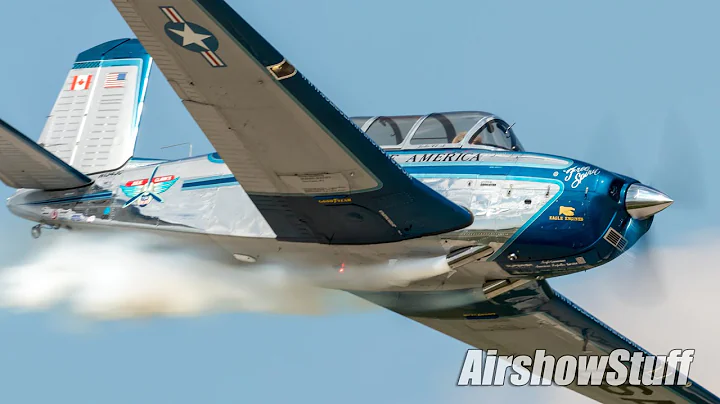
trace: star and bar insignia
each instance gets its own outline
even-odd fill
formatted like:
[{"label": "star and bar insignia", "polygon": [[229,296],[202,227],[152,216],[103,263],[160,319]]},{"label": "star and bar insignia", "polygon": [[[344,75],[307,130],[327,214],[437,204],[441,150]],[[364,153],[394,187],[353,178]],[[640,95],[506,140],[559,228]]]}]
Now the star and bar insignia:
[{"label": "star and bar insignia", "polygon": [[200,53],[209,64],[213,67],[225,67],[227,66],[220,57],[216,53],[219,47],[218,39],[208,30],[196,24],[185,21],[178,11],[174,7],[168,6],[159,7],[160,9],[170,21],[165,26],[165,32],[172,41],[186,49],[193,52]]}]

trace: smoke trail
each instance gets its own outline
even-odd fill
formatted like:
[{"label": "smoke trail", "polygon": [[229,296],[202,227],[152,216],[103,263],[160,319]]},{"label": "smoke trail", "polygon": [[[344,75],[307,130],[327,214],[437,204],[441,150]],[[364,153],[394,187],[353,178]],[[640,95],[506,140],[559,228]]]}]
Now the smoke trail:
[{"label": "smoke trail", "polygon": [[26,310],[45,310],[58,305],[67,305],[71,311],[89,317],[111,319],[157,315],[188,316],[211,312],[243,311],[300,314],[323,314],[331,311],[364,310],[374,306],[355,296],[335,290],[380,290],[392,287],[404,287],[416,280],[428,278],[450,271],[444,257],[406,260],[379,265],[352,266],[344,270],[332,267],[311,267],[298,262],[291,265],[240,264],[226,252],[210,242],[200,245],[149,233],[116,233],[101,231],[82,231],[61,234],[53,240],[43,239],[39,251],[27,262],[0,272],[0,306]]},{"label": "smoke trail", "polygon": [[0,305],[21,310],[45,310],[62,304],[77,314],[99,319],[116,319],[157,315],[178,316],[191,316],[211,312],[243,311],[300,314],[321,314],[333,310],[367,308],[371,305],[345,293],[326,290],[281,268],[266,267],[262,270],[244,271],[242,266],[233,261],[224,261],[208,252],[167,242],[158,236],[145,234],[124,234],[118,235],[90,232],[78,232],[60,235],[41,247],[28,262],[0,271]]},{"label": "smoke trail", "polygon": [[[720,352],[717,348],[717,339],[720,334],[720,319],[715,299],[720,279],[720,237],[716,233],[700,234],[679,245],[669,246],[659,246],[653,249],[652,268],[637,268],[632,265],[646,264],[641,260],[626,259],[614,261],[599,268],[549,281],[551,286],[596,317],[653,354],[666,355],[672,349],[696,349],[695,358],[688,376],[717,395],[720,390],[720,379],[717,365],[720,361]],[[476,403],[480,393],[485,400],[546,403],[570,402],[591,404],[597,402],[565,388],[556,386],[546,387],[523,386],[510,388],[506,387],[499,389],[457,389],[450,401],[465,403]],[[654,287],[658,282],[666,292],[659,297]],[[647,283],[648,274],[660,278]],[[463,350],[458,356],[465,355]]]},{"label": "smoke trail", "polygon": [[[715,298],[720,278],[720,239],[716,233],[699,234],[680,245],[657,247],[653,252],[652,268],[648,271],[639,271],[620,262],[595,269],[586,273],[574,275],[550,284],[576,303],[624,335],[652,353],[662,355],[673,349],[696,349],[695,356],[689,376],[704,387],[717,394],[720,389],[717,366],[720,361],[720,352],[717,348],[717,337],[720,333],[720,319]],[[646,282],[645,276],[649,272],[658,277],[664,292],[659,298],[654,286],[657,282]]]}]

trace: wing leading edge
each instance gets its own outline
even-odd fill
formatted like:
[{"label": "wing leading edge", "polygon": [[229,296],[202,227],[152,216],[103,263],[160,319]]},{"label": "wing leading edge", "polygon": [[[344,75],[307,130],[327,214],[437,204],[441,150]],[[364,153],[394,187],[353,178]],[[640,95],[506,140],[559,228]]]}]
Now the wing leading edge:
[{"label": "wing leading edge", "polygon": [[[546,281],[532,281],[487,301],[478,302],[472,291],[462,291],[434,293],[413,292],[385,293],[356,293],[357,295],[482,350],[498,349],[498,355],[528,355],[532,357],[538,349],[546,349],[546,355],[558,357],[562,355],[606,355],[616,349],[624,349],[634,352],[647,352],[552,289]],[[720,404],[719,398],[698,384],[690,381],[684,386],[580,386],[573,384],[566,387],[602,403],[652,403],[656,404],[695,403]],[[433,301],[451,309],[430,310]]]},{"label": "wing leading edge", "polygon": [[184,104],[281,240],[343,244],[361,244],[390,242],[451,231],[468,226],[472,221],[471,214],[409,176],[225,2],[220,0],[112,0],[180,97]]}]

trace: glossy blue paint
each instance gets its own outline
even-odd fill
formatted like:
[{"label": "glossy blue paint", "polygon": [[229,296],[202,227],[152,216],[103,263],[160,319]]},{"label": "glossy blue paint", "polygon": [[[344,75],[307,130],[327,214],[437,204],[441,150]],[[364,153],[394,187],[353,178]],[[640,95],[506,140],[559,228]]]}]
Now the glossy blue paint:
[{"label": "glossy blue paint", "polygon": [[85,62],[105,60],[135,58],[144,59],[147,54],[144,48],[137,39],[125,38],[112,40],[91,48],[79,54],[76,59],[76,63]]},{"label": "glossy blue paint", "polygon": [[[629,222],[620,197],[614,199],[607,196],[610,185],[618,182],[626,184],[634,180],[599,169],[595,166],[563,157],[535,153],[452,148],[387,151],[391,157],[415,154],[422,157],[433,154],[431,159],[402,164],[386,158],[378,147],[299,73],[278,83],[333,137],[379,180],[381,186],[375,190],[352,194],[352,203],[323,205],[312,197],[304,196],[249,195],[281,240],[347,244],[364,243],[379,243],[445,232],[468,225],[472,220],[469,214],[428,188],[414,177],[433,176],[495,178],[555,183],[561,190],[509,239],[491,258],[511,272],[511,265],[554,259],[582,259],[588,267],[615,257],[611,247],[601,238],[611,225],[624,235]],[[99,62],[102,66],[134,64],[142,69],[138,106],[137,123],[149,74],[150,58],[137,40],[121,39],[99,45],[79,55],[75,66]],[[281,55],[230,8],[227,14],[219,13],[224,6],[222,2],[203,1],[199,4],[209,10],[217,23],[232,36],[243,40],[239,45],[245,48],[264,66],[282,61]],[[232,174],[184,180],[181,190],[190,190],[238,185]],[[561,208],[574,210],[573,220],[558,220]],[[498,157],[482,161],[463,157],[484,153]],[[205,156],[210,162],[223,164],[219,152]],[[511,264],[506,255],[512,252],[517,256]],[[428,224],[427,211],[437,212]],[[297,218],[288,223],[288,214]],[[635,225],[633,238],[639,234]],[[418,206],[410,212],[407,206]],[[355,219],[345,223],[350,216]]]},{"label": "glossy blue paint", "polygon": [[[103,59],[103,57],[115,48],[124,43],[130,40],[130,38],[122,38],[114,40],[108,41],[93,47],[79,54],[76,59],[76,63],[81,62],[98,61]],[[141,53],[146,53],[143,48]]]},{"label": "glossy blue paint", "polygon": [[[649,227],[651,220],[637,221],[629,228],[630,219],[623,207],[624,191],[627,185],[636,181],[628,177],[609,172],[583,162],[565,159],[573,162],[567,169],[575,167],[588,167],[597,173],[583,178],[575,189],[571,188],[575,176],[562,170],[517,164],[469,165],[446,164],[442,165],[427,165],[404,164],[403,168],[412,176],[419,179],[441,175],[450,178],[507,179],[512,180],[554,183],[560,187],[560,192],[542,208],[501,248],[488,259],[496,261],[509,272],[518,275],[529,272],[547,275],[555,275],[594,267],[617,257],[621,253],[602,238],[611,226],[623,234],[632,230],[626,237],[629,249]],[[183,191],[239,185],[232,174],[186,179],[181,187]],[[583,218],[582,222],[552,220],[550,216],[558,216],[561,205],[575,209],[575,217]],[[195,159],[202,158],[220,164],[219,154],[213,153]],[[545,154],[522,153],[527,156],[539,156],[560,159],[564,158]],[[516,253],[518,257],[513,263],[506,258],[510,252]],[[612,186],[618,187],[619,191],[614,198],[609,195]],[[548,260],[564,260],[560,263],[547,263]],[[448,148],[449,154],[456,151]],[[432,152],[419,150],[414,152]]]},{"label": "glossy blue paint", "polygon": [[192,190],[208,188],[216,188],[220,187],[229,186],[239,185],[238,181],[235,178],[232,174],[228,174],[230,175],[225,175],[208,177],[204,177],[185,180],[182,186],[182,191],[188,190]]},{"label": "glossy blue paint", "polygon": [[[633,221],[624,209],[624,197],[627,186],[635,181],[581,162],[575,162],[574,167],[590,167],[587,172],[596,173],[584,178],[572,189],[572,183],[577,178],[558,175],[566,186],[562,194],[548,209],[529,224],[507,247],[502,253],[491,257],[512,274],[532,273],[536,275],[553,276],[590,268],[602,264],[619,256],[622,252],[603,238],[611,227],[625,237],[628,243],[623,250],[631,247],[650,227],[653,220]],[[570,217],[563,215],[569,210],[573,213]]]},{"label": "glossy blue paint", "polygon": [[[404,154],[433,155],[433,161],[417,161],[401,164],[407,172],[419,178],[430,177],[502,179],[554,183],[560,185],[561,191],[544,206],[501,247],[488,260],[496,262],[512,275],[533,275],[554,276],[594,267],[617,257],[622,253],[603,238],[611,226],[627,238],[628,248],[650,228],[651,220],[641,221],[628,228],[631,222],[623,204],[625,190],[629,184],[637,182],[631,178],[613,173],[587,163],[544,154],[503,152],[509,155],[523,155],[530,160],[534,157],[544,157],[551,160],[568,161],[568,165],[542,165],[517,162],[475,164],[443,157],[443,152],[447,156],[457,156],[459,152],[478,153],[477,149],[465,151],[454,149],[433,150],[391,151],[391,155]],[[570,217],[562,213],[572,211]]]},{"label": "glossy blue paint", "polygon": [[[563,157],[545,154],[528,152],[488,150],[484,149],[442,148],[437,149],[421,149],[399,150],[387,150],[386,153],[391,156],[396,155],[407,155],[414,154],[423,155],[432,154],[487,153],[499,154],[501,155],[506,154],[510,156],[522,156],[545,157],[562,161],[562,164],[536,164],[519,161],[511,164],[519,167],[563,170],[572,166],[575,161]],[[498,164],[494,162],[478,161],[461,161],[453,161],[452,166],[469,166],[473,167],[480,166],[493,166]],[[425,167],[443,167],[448,165],[446,161],[428,161],[413,163],[412,166]],[[410,166],[407,164],[400,164],[404,167]]]},{"label": "glossy blue paint", "polygon": [[214,163],[219,164],[224,164],[224,160],[220,157],[219,153],[215,152],[207,155],[208,160]]}]

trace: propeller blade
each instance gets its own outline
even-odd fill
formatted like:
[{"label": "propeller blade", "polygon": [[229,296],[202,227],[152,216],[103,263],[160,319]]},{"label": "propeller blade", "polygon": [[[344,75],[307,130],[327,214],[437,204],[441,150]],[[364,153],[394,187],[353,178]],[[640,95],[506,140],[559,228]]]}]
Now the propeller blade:
[{"label": "propeller blade", "polygon": [[153,192],[149,192],[148,194],[155,200],[158,202],[163,203],[163,199],[160,196]]},{"label": "propeller blade", "polygon": [[[634,178],[665,193],[674,200],[678,207],[686,209],[702,209],[708,205],[705,173],[703,169],[702,149],[692,130],[685,120],[677,112],[671,112],[667,116],[663,133],[656,147],[658,137],[654,136],[637,152],[652,154],[655,149],[658,160],[651,164],[645,162],[648,156],[632,156],[629,151],[631,146],[619,143],[615,140],[631,138],[636,134],[624,133],[613,115],[609,114],[602,118],[595,133],[591,136],[583,160],[608,170]],[[692,178],[688,179],[688,173],[692,173]]]},{"label": "propeller blade", "polygon": [[658,152],[659,160],[656,165],[656,170],[648,184],[664,192],[674,200],[677,207],[685,209],[701,209],[707,206],[708,200],[706,189],[708,182],[706,181],[702,156],[703,151],[692,130],[679,114],[671,111],[666,120],[665,129]]},{"label": "propeller blade", "polygon": [[653,252],[653,239],[649,231],[627,252],[619,258],[619,269],[622,274],[624,280],[619,285],[618,291],[622,295],[621,299],[629,304],[645,307],[658,304],[666,297],[667,289],[663,281],[657,259]]},{"label": "propeller blade", "polygon": [[620,144],[614,139],[625,139],[620,127],[617,123],[616,119],[612,114],[608,114],[601,119],[594,134],[590,136],[590,140],[588,143],[588,148],[582,157],[584,161],[617,173],[633,177],[633,168],[631,165],[632,159],[628,157],[627,145]]},{"label": "propeller blade", "polygon": [[[584,160],[608,170],[640,180],[641,184],[633,185],[627,194],[626,209],[634,218],[642,220],[654,215],[674,203],[685,209],[701,209],[708,204],[706,187],[708,183],[704,177],[701,148],[688,124],[676,113],[671,113],[667,116],[663,133],[661,137],[653,136],[639,149],[633,149],[631,145],[618,143],[616,139],[630,139],[638,135],[634,133],[623,133],[614,116],[608,114],[601,120],[595,133],[590,138]],[[628,251],[611,264],[623,281],[618,284],[616,290],[624,301],[641,306],[650,306],[660,303],[667,295],[668,290],[663,281],[660,264],[654,250],[652,231],[647,233]],[[659,160],[652,164],[652,154],[654,150]]]},{"label": "propeller blade", "polygon": [[140,198],[142,197],[143,193],[139,193],[130,199],[124,204],[123,208],[124,208],[130,205]]}]

